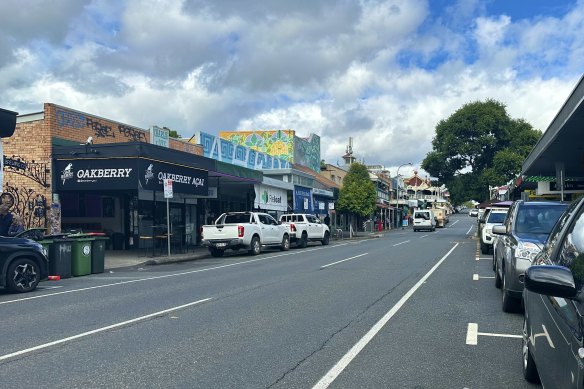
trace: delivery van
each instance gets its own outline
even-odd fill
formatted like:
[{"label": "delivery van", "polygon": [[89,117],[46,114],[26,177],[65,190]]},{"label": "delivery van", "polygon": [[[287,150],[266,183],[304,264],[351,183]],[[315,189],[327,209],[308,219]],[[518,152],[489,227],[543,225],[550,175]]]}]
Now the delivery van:
[{"label": "delivery van", "polygon": [[413,223],[413,230],[416,231],[423,230],[427,230],[434,231],[436,227],[436,220],[434,214],[431,210],[417,210],[414,212]]}]

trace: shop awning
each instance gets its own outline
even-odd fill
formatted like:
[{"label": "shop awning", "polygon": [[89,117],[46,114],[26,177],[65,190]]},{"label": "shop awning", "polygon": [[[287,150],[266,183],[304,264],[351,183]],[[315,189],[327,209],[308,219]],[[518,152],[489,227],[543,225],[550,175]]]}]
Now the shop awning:
[{"label": "shop awning", "polygon": [[209,176],[225,177],[229,179],[233,179],[235,181],[241,181],[257,183],[261,183],[263,178],[263,174],[259,171],[254,170],[239,166],[219,161],[215,161],[215,168],[209,171]]}]

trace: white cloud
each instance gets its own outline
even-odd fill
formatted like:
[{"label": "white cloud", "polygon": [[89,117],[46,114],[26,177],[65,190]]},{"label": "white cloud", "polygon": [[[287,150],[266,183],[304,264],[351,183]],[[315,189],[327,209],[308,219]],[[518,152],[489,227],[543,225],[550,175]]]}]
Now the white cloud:
[{"label": "white cloud", "polygon": [[302,137],[314,132],[322,137],[322,157],[335,164],[344,153],[348,138],[353,136],[357,157],[394,169],[405,162],[419,163],[430,150],[435,125],[468,102],[493,98],[505,104],[511,117],[525,119],[539,129],[545,130],[580,77],[584,55],[584,3],[576,2],[564,16],[539,15],[530,19],[515,19],[512,14],[487,14],[484,2],[455,0],[438,14],[432,2],[420,0],[334,1],[324,3],[305,0],[292,2],[190,1],[62,1],[60,13],[45,3],[26,11],[14,1],[1,2],[0,13],[11,12],[16,16],[0,27],[0,106],[23,113],[40,110],[43,102],[52,102],[145,128],[153,124],[165,125],[188,137],[196,130],[214,133],[222,130],[275,128],[294,129]]}]

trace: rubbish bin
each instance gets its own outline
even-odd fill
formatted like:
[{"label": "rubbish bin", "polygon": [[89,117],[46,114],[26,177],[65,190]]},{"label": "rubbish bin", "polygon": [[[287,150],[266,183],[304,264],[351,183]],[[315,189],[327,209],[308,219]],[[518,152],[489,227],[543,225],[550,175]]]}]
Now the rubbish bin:
[{"label": "rubbish bin", "polygon": [[43,237],[43,239],[41,240],[36,241],[43,246],[47,255],[50,264],[51,258],[50,251],[53,240],[49,238]]},{"label": "rubbish bin", "polygon": [[68,239],[63,235],[52,237],[52,244],[50,244],[49,253],[49,275],[57,275],[61,278],[70,278],[72,274],[72,247],[73,239]]},{"label": "rubbish bin", "polygon": [[106,242],[110,239],[106,237],[101,235],[95,235],[91,234],[93,235],[93,240],[91,244],[91,273],[95,274],[104,272],[105,252]]},{"label": "rubbish bin", "polygon": [[77,235],[69,235],[68,237],[72,239],[72,250],[71,267],[73,276],[82,276],[91,274],[92,266],[92,243],[94,238],[85,234],[79,234]]}]

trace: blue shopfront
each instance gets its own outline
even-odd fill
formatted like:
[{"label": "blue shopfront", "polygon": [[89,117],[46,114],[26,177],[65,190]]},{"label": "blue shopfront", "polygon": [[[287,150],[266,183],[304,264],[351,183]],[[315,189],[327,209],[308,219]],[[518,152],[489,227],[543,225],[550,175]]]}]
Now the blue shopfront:
[{"label": "blue shopfront", "polygon": [[294,185],[294,212],[299,213],[314,213],[313,207],[312,188],[304,187]]},{"label": "blue shopfront", "polygon": [[315,188],[313,190],[314,213],[320,215],[324,218],[325,215],[329,214],[330,207],[330,203],[334,202],[334,193],[331,191]]}]

